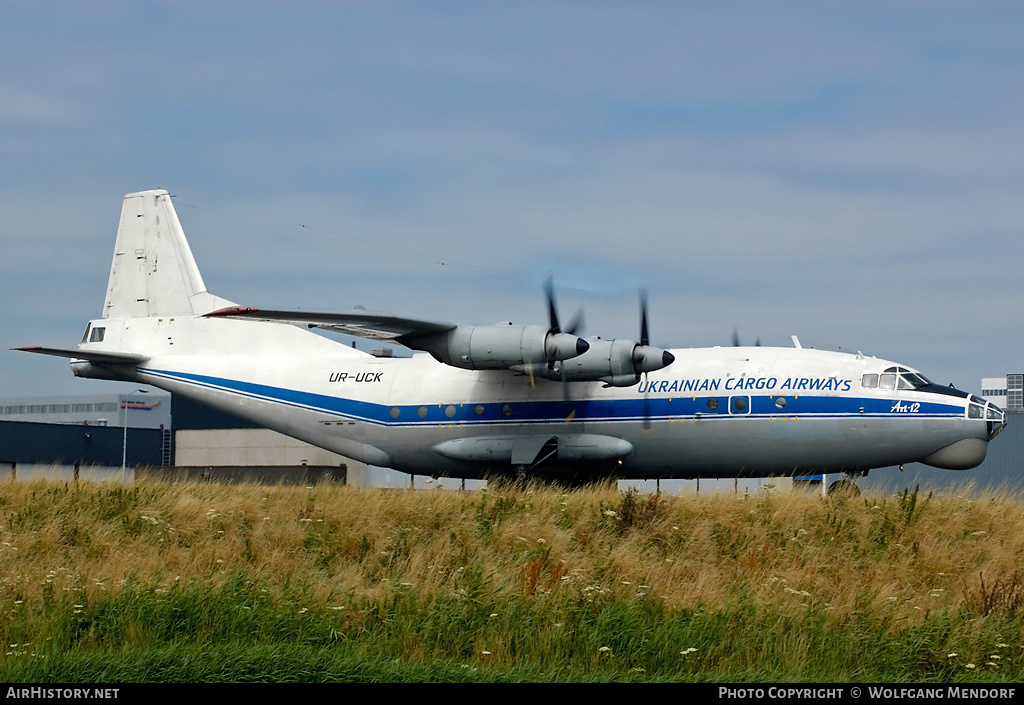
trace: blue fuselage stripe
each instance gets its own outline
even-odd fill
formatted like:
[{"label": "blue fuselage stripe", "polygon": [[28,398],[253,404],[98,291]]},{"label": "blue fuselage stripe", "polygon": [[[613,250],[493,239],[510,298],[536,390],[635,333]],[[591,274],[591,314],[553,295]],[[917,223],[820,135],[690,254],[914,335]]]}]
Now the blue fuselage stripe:
[{"label": "blue fuselage stripe", "polygon": [[[514,400],[459,404],[403,405],[395,406],[198,374],[141,368],[139,372],[152,376],[363,422],[386,426],[489,425],[546,423],[564,420],[572,410],[574,421],[589,423],[689,418],[718,419],[809,417],[813,418],[874,417],[957,418],[965,415],[963,405],[929,401],[825,395],[741,395],[746,402],[741,410],[735,403],[736,396],[643,397],[640,393],[636,398],[573,400],[569,406],[562,400],[533,401]],[[780,398],[786,399],[783,407],[777,406]]]}]

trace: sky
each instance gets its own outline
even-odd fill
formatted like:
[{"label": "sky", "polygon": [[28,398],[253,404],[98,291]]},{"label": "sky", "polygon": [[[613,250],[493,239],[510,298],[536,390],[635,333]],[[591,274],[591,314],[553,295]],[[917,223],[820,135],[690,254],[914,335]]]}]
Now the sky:
[{"label": "sky", "polygon": [[730,345],[734,328],[743,342],[842,349],[902,362],[937,381],[980,393],[980,379],[1024,370],[1021,317],[1024,240],[1024,4],[1011,2],[928,2],[124,2],[0,3],[0,397],[118,392],[118,383],[74,379],[65,360],[6,350],[21,345],[73,346],[101,310],[123,193],[168,188],[210,291],[244,305],[341,311],[359,305],[408,317],[469,323],[545,323],[543,280],[552,275],[563,320],[584,308],[587,335],[638,338],[638,290],[649,289],[651,342],[666,347]]}]

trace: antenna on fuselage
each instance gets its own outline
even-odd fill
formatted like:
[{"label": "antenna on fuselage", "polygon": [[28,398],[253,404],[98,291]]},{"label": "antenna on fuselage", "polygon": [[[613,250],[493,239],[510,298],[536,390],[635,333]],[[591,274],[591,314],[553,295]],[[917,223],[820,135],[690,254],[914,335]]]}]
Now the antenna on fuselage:
[{"label": "antenna on fuselage", "polygon": [[792,334],[791,338],[793,342],[795,347],[802,350],[802,346],[797,336]]}]

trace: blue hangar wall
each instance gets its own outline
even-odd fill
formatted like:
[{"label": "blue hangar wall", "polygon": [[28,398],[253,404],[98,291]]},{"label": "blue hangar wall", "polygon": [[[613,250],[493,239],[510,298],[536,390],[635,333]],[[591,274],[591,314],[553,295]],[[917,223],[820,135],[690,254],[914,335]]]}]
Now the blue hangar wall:
[{"label": "blue hangar wall", "polygon": [[[90,465],[121,466],[125,437],[123,427],[109,427],[8,421],[0,423],[0,463]],[[170,434],[159,429],[128,428],[126,465],[167,465],[165,447]]]}]

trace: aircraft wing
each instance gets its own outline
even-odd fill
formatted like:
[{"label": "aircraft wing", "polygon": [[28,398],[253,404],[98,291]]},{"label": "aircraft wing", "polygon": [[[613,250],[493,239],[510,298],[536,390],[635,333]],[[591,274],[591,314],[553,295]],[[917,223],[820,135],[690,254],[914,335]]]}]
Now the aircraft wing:
[{"label": "aircraft wing", "polygon": [[12,350],[43,354],[74,359],[87,360],[94,363],[121,364],[137,364],[149,359],[146,356],[128,353],[103,352],[78,349],[71,349],[51,348],[39,346],[25,346],[16,348]]},{"label": "aircraft wing", "polygon": [[391,341],[415,349],[422,349],[415,344],[415,338],[443,333],[456,328],[456,324],[425,321],[398,317],[390,314],[357,310],[343,313],[268,310],[251,307],[236,306],[222,309],[206,314],[207,317],[229,317],[302,324],[358,337],[381,341]]}]

